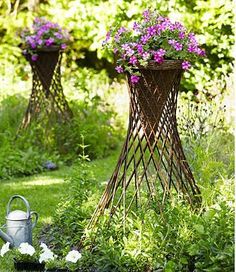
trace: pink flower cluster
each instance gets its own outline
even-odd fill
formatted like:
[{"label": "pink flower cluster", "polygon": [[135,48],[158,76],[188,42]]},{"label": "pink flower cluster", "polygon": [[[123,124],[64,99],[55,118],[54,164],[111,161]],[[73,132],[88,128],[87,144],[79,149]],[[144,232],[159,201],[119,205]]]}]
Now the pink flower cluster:
[{"label": "pink flower cluster", "polygon": [[38,57],[35,51],[38,49],[45,47],[49,47],[56,46],[60,47],[62,50],[66,49],[68,43],[70,39],[69,33],[65,30],[60,27],[57,23],[53,23],[43,18],[35,18],[32,26],[32,30],[31,30],[27,28],[22,31],[21,34],[23,52],[31,54],[31,60],[36,61]]},{"label": "pink flower cluster", "polygon": [[205,51],[199,47],[194,33],[188,32],[184,26],[179,22],[173,22],[167,17],[160,16],[156,11],[144,10],[142,20],[133,23],[132,29],[128,29],[124,27],[117,28],[113,28],[109,31],[103,44],[114,52],[119,57],[117,61],[116,71],[119,73],[128,72],[131,74],[131,82],[136,84],[139,80],[139,73],[134,71],[131,67],[136,67],[140,65],[147,66],[149,61],[153,61],[160,64],[165,60],[172,59],[170,60],[178,59],[183,60],[182,67],[185,71],[191,67],[191,62],[196,60],[199,57],[205,56]]}]

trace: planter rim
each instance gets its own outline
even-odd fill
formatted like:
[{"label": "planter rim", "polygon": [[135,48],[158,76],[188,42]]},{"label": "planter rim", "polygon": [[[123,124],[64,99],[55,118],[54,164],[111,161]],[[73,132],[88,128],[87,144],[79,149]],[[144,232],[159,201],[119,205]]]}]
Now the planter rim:
[{"label": "planter rim", "polygon": [[44,47],[38,48],[34,50],[34,51],[38,52],[36,51],[41,52],[49,52],[60,51],[64,51],[59,47],[61,46],[51,46],[49,47]]},{"label": "planter rim", "polygon": [[[34,49],[31,51],[36,52],[52,52],[61,51],[65,51],[59,46],[52,46],[48,47],[44,46],[43,47]],[[28,52],[27,54],[29,54]],[[27,48],[26,49],[27,51]]]},{"label": "planter rim", "polygon": [[183,60],[164,60],[163,63],[159,64],[153,60],[152,60],[150,61],[149,61],[147,66],[146,67],[139,65],[136,66],[138,67],[132,67],[132,69],[137,70],[172,70],[177,69],[182,70],[182,64]]}]

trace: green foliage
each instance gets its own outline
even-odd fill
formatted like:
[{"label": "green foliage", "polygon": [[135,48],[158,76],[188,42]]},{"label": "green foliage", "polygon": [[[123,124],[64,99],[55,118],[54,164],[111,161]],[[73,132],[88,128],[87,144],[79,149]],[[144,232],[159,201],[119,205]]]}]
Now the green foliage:
[{"label": "green foliage", "polygon": [[0,102],[0,178],[8,178],[15,176],[30,175],[44,170],[43,165],[48,160],[61,164],[62,162],[71,164],[74,161],[78,159],[83,151],[81,147],[82,142],[87,146],[84,156],[88,156],[91,159],[104,157],[111,153],[117,146],[121,135],[121,124],[116,121],[116,115],[109,104],[104,102],[99,95],[93,95],[84,92],[83,98],[77,101],[71,102],[71,107],[74,113],[74,118],[69,122],[65,123],[61,123],[54,119],[49,117],[43,112],[37,122],[35,122],[25,131],[20,132],[16,138],[17,131],[24,114],[27,105],[25,98],[19,95],[9,96]]},{"label": "green foliage", "polygon": [[73,167],[73,170],[69,180],[71,184],[71,188],[69,192],[68,197],[63,199],[63,200],[58,206],[56,212],[54,225],[45,233],[46,238],[50,246],[56,250],[60,252],[59,249],[63,249],[63,254],[71,245],[77,245],[82,237],[83,231],[90,216],[95,206],[99,199],[99,191],[101,190],[101,186],[99,186],[94,174],[89,166],[83,162],[83,164],[79,163]]},{"label": "green foliage", "polygon": [[[100,271],[174,271],[222,271],[222,267],[227,271],[233,271],[233,254],[234,248],[233,239],[234,227],[233,220],[234,216],[233,207],[233,156],[232,152],[233,138],[230,134],[222,133],[220,129],[214,129],[214,137],[216,143],[225,142],[220,151],[224,156],[223,158],[219,152],[213,152],[217,149],[213,143],[205,148],[212,136],[211,132],[200,137],[201,146],[196,140],[191,148],[191,152],[187,154],[201,190],[203,200],[201,208],[196,211],[191,210],[189,206],[180,200],[173,199],[166,204],[162,212],[155,205],[150,209],[130,213],[127,218],[124,235],[123,213],[120,209],[113,217],[108,227],[109,214],[105,214],[100,220],[95,230],[91,232],[86,230],[87,238],[84,243],[84,248],[82,252],[82,258],[78,265],[88,271],[91,267]],[[59,253],[61,248],[69,248],[79,243],[84,230],[104,188],[95,174],[96,168],[93,172],[89,163],[76,166],[70,177],[71,187],[68,198],[62,200],[58,207],[54,222],[47,235],[43,235]],[[185,146],[190,149],[189,145],[190,141],[186,141]],[[191,154],[197,154],[192,161]],[[92,243],[94,249],[90,251]]]},{"label": "green foliage", "polygon": [[[189,2],[178,0],[164,2],[159,0],[151,2],[135,0],[131,1],[126,0],[118,1],[104,1],[100,0],[92,1],[81,1],[73,0],[69,1],[61,0],[37,2],[27,1],[13,4],[9,1],[0,5],[0,23],[1,29],[0,36],[3,42],[0,46],[0,50],[1,72],[6,73],[5,69],[11,63],[18,64],[15,72],[23,78],[26,74],[23,67],[26,63],[18,47],[20,43],[19,35],[15,35],[19,28],[23,28],[31,25],[35,16],[44,16],[56,22],[70,30],[74,39],[67,57],[67,73],[69,74],[77,69],[78,65],[90,67],[100,70],[104,68],[108,70],[111,75],[114,75],[114,69],[112,65],[113,57],[102,50],[102,43],[109,28],[113,22],[121,23],[125,26],[140,17],[143,10],[149,7],[156,8],[158,12],[175,20],[182,21],[187,28],[198,34],[198,40],[203,43],[207,53],[207,58],[201,61],[196,63],[196,67],[186,74],[186,80],[182,83],[185,90],[194,90],[214,92],[213,85],[219,80],[224,87],[226,85],[225,78],[232,70],[232,48],[234,43],[233,32],[233,1],[222,2],[221,0],[212,0],[204,1],[196,0]],[[109,10],[109,13],[104,13],[104,10]]]},{"label": "green foliage", "polygon": [[[192,211],[182,203],[170,203],[165,207],[165,211],[162,216],[157,212],[150,211],[145,211],[141,214],[136,214],[130,215],[127,219],[126,235],[123,235],[122,216],[118,214],[109,226],[109,228],[104,224],[98,224],[97,229],[95,246],[92,253],[94,266],[103,271],[148,271],[149,268],[152,271],[187,271],[221,271],[223,266],[226,272],[233,270],[233,210],[224,199],[218,207],[213,206],[209,207],[206,211],[198,214]],[[93,236],[87,241],[89,245],[93,240]]]}]

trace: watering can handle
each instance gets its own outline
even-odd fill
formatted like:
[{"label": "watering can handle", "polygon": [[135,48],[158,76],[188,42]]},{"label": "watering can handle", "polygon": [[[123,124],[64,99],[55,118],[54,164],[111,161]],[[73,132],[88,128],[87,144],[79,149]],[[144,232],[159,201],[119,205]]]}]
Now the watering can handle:
[{"label": "watering can handle", "polygon": [[30,214],[30,216],[35,215],[35,220],[32,224],[32,230],[34,228],[38,221],[38,217],[39,217],[38,213],[34,211],[33,210]]},{"label": "watering can handle", "polygon": [[23,196],[17,195],[15,195],[11,197],[8,203],[7,208],[7,217],[10,212],[10,206],[13,200],[17,198],[19,198],[25,203],[27,210],[27,218],[30,218],[30,207],[28,202]]}]

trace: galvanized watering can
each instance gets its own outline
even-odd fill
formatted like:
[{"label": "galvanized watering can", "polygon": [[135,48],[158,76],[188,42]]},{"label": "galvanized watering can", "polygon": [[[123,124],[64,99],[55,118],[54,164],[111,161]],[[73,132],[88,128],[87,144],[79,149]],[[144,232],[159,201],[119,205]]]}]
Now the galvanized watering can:
[{"label": "galvanized watering can", "polygon": [[[19,247],[20,243],[26,242],[32,245],[32,230],[35,226],[38,220],[38,215],[35,211],[30,211],[30,207],[28,201],[23,197],[19,195],[15,195],[10,198],[7,207],[6,219],[6,223],[3,227],[6,229],[6,233],[4,232],[0,229],[0,236],[5,242],[9,242],[12,248],[13,247]],[[18,198],[21,199],[24,203],[27,209],[26,213],[25,211],[19,210],[10,211],[10,207],[13,200]],[[32,223],[31,219],[33,214],[35,217],[35,221]]]}]

